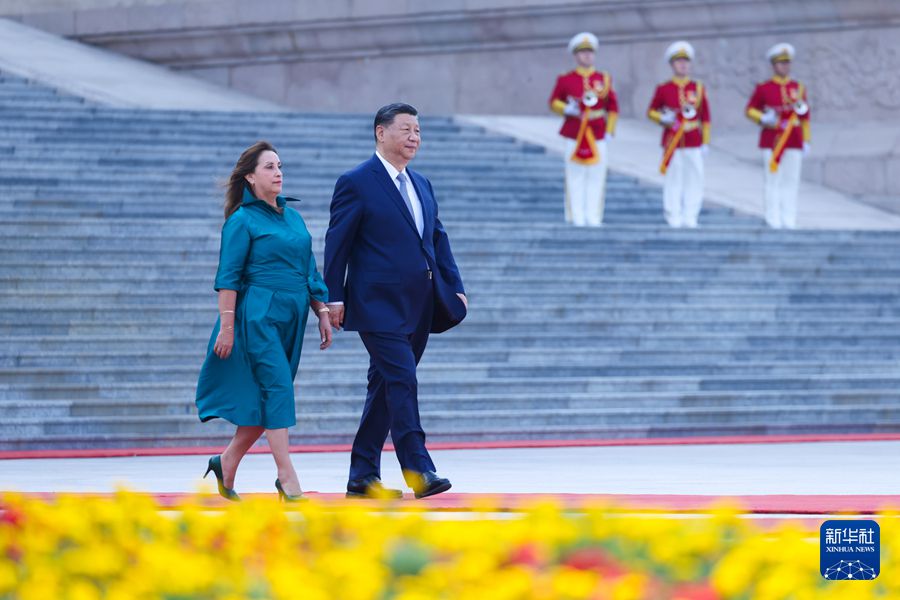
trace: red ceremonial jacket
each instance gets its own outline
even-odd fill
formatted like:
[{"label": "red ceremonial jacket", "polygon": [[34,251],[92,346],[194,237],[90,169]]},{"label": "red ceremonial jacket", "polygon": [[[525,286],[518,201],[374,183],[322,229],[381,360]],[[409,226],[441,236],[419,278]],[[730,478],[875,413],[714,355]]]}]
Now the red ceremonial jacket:
[{"label": "red ceremonial jacket", "polygon": [[[664,108],[677,113],[680,117],[683,105],[692,105],[695,110],[695,115],[690,119],[681,118],[685,132],[678,145],[681,148],[693,148],[709,143],[710,133],[710,114],[705,86],[696,80],[674,78],[657,86],[654,96],[648,109],[648,117],[659,124]],[[667,147],[675,131],[672,127],[666,127],[663,132],[661,141],[663,148]]]},{"label": "red ceremonial jacket", "polygon": [[[581,100],[588,89],[600,100],[592,107],[581,106],[582,111],[590,111],[588,124],[597,140],[602,140],[607,133],[614,133],[618,112],[617,99],[608,73],[580,67],[559,76],[549,101],[551,110],[561,115],[570,97]],[[572,140],[577,138],[582,118],[566,116],[559,134]]]},{"label": "red ceremonial jacket", "polygon": [[807,106],[807,111],[804,115],[795,114],[795,105],[799,100],[806,104],[807,100],[805,87],[798,82],[789,78],[781,78],[776,76],[769,80],[758,84],[755,89],[747,105],[746,115],[759,125],[761,116],[768,107],[776,112],[779,120],[776,128],[762,127],[759,140],[759,147],[765,149],[774,149],[778,139],[784,130],[788,120],[794,117],[798,120],[787,140],[785,148],[802,149],[804,141],[808,142],[810,138],[810,130],[809,123],[810,113]]}]

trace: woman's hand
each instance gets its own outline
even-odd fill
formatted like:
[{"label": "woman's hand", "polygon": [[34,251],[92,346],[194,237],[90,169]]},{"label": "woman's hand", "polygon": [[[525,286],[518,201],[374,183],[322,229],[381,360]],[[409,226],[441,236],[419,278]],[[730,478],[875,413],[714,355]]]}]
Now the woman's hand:
[{"label": "woman's hand", "polygon": [[220,359],[224,360],[228,358],[232,351],[234,343],[234,333],[233,328],[229,329],[220,329],[214,347],[214,352]]},{"label": "woman's hand", "polygon": [[320,346],[320,350],[325,350],[331,346],[333,339],[333,335],[331,323],[328,312],[319,313],[319,330],[321,342]]}]

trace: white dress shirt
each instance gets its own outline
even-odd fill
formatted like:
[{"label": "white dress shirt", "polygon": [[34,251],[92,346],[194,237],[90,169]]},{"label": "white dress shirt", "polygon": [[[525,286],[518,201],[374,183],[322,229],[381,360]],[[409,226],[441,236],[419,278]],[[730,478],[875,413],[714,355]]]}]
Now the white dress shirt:
[{"label": "white dress shirt", "polygon": [[[403,172],[406,179],[406,190],[412,206],[415,225],[420,237],[423,235],[424,227],[424,223],[423,212],[421,202],[417,195],[408,172],[404,168]],[[400,172],[377,151],[374,153],[382,163],[387,171],[389,176],[399,191],[400,182],[396,179]]]}]

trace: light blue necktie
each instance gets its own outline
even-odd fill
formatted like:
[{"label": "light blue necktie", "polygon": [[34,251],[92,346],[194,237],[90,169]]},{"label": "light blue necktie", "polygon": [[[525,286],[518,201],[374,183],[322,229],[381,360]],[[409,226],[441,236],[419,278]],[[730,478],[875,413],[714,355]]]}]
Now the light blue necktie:
[{"label": "light blue necktie", "polygon": [[407,177],[402,172],[397,175],[396,179],[399,184],[399,190],[401,195],[412,218],[418,232],[421,238],[422,233],[419,229],[418,223],[416,222],[415,213],[406,187]]}]

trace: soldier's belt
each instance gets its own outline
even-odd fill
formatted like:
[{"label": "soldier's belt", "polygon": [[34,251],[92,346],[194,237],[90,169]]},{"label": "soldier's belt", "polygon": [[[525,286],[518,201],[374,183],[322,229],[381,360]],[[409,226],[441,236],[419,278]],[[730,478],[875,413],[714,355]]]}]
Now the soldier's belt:
[{"label": "soldier's belt", "polygon": [[588,120],[594,120],[607,117],[607,109],[597,109],[595,110],[589,110],[587,114]]},{"label": "soldier's belt", "polygon": [[682,122],[681,128],[686,132],[687,132],[699,129],[701,125],[700,121],[695,120],[691,121]]}]

